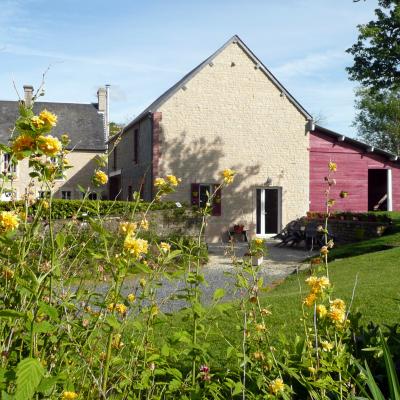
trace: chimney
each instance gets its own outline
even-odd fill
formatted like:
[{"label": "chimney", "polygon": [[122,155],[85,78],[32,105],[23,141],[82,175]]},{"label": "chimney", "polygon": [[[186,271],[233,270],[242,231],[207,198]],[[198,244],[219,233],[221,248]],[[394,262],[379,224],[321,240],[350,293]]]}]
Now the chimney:
[{"label": "chimney", "polygon": [[33,86],[29,85],[25,85],[23,86],[24,92],[24,99],[26,107],[30,107],[32,106],[33,92],[34,89]]},{"label": "chimney", "polygon": [[98,111],[104,115],[104,123],[105,137],[105,141],[108,141],[109,135],[109,89],[110,85],[105,85],[105,87],[103,87],[99,88],[97,93],[98,99]]}]

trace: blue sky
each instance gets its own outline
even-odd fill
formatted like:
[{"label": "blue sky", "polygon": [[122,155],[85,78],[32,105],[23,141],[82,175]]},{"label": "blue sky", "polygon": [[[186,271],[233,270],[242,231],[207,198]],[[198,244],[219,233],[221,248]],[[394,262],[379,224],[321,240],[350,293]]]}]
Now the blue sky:
[{"label": "blue sky", "polygon": [[95,102],[97,88],[106,83],[111,84],[111,120],[124,123],[129,121],[164,91],[217,49],[234,34],[238,34],[253,51],[305,108],[314,115],[322,117],[322,125],[345,134],[356,134],[351,126],[354,116],[354,90],[356,84],[348,80],[345,67],[351,65],[352,59],[344,51],[353,44],[357,36],[356,25],[371,20],[377,0],[354,3],[350,0],[201,0],[191,1],[171,0],[147,1],[125,0],[0,0],[0,99],[17,99],[12,80],[22,92],[22,84],[39,85],[42,73],[51,66],[46,78],[46,95],[44,100],[82,103]]}]

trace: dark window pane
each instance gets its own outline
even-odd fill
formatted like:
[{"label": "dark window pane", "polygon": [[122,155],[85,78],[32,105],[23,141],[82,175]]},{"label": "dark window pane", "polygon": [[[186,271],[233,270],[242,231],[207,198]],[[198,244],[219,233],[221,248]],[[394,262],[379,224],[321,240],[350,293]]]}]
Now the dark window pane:
[{"label": "dark window pane", "polygon": [[261,189],[256,189],[256,232],[257,234],[261,234]]}]

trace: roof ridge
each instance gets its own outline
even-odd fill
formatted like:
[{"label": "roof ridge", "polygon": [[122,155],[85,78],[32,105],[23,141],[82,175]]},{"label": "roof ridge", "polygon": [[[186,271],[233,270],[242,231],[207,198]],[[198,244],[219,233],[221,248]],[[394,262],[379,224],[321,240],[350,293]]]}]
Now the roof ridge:
[{"label": "roof ridge", "polygon": [[120,133],[109,140],[113,140],[123,134],[128,129],[142,119],[143,117],[152,112],[159,107],[181,88],[198,73],[228,46],[233,43],[237,43],[246,54],[257,64],[258,64],[263,71],[272,82],[281,90],[282,90],[296,108],[308,119],[312,119],[312,116],[305,109],[278,80],[258,58],[248,47],[240,37],[236,33],[230,38],[224,44],[208,57],[186,74],[179,80],[165,91],[157,98],[136,117],[122,129]]}]

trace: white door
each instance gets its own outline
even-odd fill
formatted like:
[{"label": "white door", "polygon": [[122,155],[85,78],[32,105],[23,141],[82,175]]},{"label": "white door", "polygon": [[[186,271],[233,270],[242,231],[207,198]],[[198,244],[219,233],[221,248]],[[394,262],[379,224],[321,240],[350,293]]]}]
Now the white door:
[{"label": "white door", "polygon": [[267,236],[276,234],[280,232],[281,228],[281,195],[282,191],[280,187],[271,187],[267,188],[256,188],[256,232],[257,236]]}]

